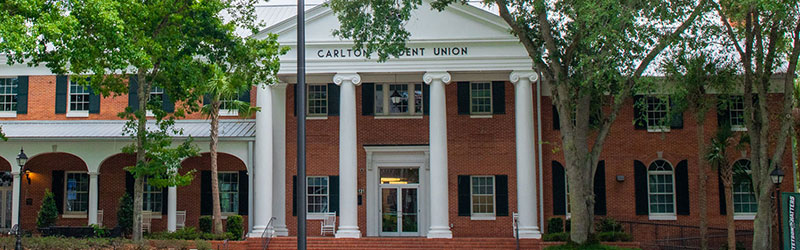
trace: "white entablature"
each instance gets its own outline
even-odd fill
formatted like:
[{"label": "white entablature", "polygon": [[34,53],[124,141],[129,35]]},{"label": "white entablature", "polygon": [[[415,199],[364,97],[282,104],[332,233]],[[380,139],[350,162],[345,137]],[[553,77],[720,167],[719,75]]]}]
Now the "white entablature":
[{"label": "white entablature", "polygon": [[[508,26],[499,16],[470,5],[454,4],[440,12],[430,8],[430,1],[425,0],[406,25],[412,35],[406,46],[410,49],[399,58],[392,58],[383,63],[376,63],[375,57],[367,59],[361,51],[352,49],[353,41],[340,39],[331,33],[340,26],[338,20],[330,8],[321,4],[306,11],[306,58],[308,74],[345,72],[349,71],[368,72],[414,72],[437,71],[459,71],[528,70],[532,68],[531,61],[518,39],[511,34]],[[253,36],[261,39],[269,33],[277,33],[279,43],[292,48],[287,54],[281,57],[281,69],[279,74],[296,74],[296,16],[271,26]]]}]

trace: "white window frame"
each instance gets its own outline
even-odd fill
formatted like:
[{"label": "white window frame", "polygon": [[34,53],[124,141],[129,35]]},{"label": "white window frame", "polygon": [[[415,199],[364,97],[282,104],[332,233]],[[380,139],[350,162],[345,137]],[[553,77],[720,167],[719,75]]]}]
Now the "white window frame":
[{"label": "white window frame", "polygon": [[[238,187],[241,180],[239,180],[239,173],[234,171],[218,171],[218,185],[219,185],[218,189],[220,193],[220,204],[222,209],[222,200],[223,194],[228,194],[233,193],[236,197],[235,201],[231,204],[235,209],[231,212],[222,211],[222,216],[234,215],[238,214],[239,206],[239,199],[242,199],[239,196],[240,191]],[[222,187],[223,181],[222,183],[223,178],[221,178],[223,174],[226,175],[231,175],[235,176],[236,180],[234,183],[235,190],[234,192],[228,191],[223,191]]]},{"label": "white window frame", "polygon": [[[306,87],[306,109],[307,119],[326,119],[329,113],[329,108],[328,110],[330,98],[328,95],[328,84],[307,84]],[[311,103],[313,101],[324,101],[325,105],[319,107],[325,110],[325,112],[315,113],[311,112],[312,108]],[[323,94],[324,98],[311,99],[311,87],[316,88],[321,88],[325,90],[321,92]]]},{"label": "white window frame", "polygon": [[66,117],[89,117],[89,107],[90,103],[91,103],[89,99],[91,94],[86,92],[86,100],[87,110],[72,110],[72,98],[73,94],[76,95],[84,95],[84,93],[74,94],[72,88],[74,86],[86,89],[86,86],[82,86],[75,81],[73,81],[69,76],[67,86],[67,110]]},{"label": "white window frame", "polygon": [[[151,89],[150,89],[148,102],[153,99],[153,95],[161,95],[161,100],[162,104],[163,104],[165,93],[165,89],[162,87],[151,85]],[[155,116],[154,115],[154,112],[153,114],[152,110],[147,109],[146,112],[146,116],[151,117]],[[159,90],[161,91],[156,91]]]},{"label": "white window frame", "polygon": [[[86,218],[89,207],[89,198],[91,188],[89,184],[89,177],[87,172],[73,171],[66,171],[64,175],[63,198],[63,202],[62,206],[63,208],[63,212],[62,217],[67,218]],[[68,206],[69,202],[69,192],[68,188],[69,178],[71,174],[86,175],[86,184],[87,188],[85,192],[80,190],[80,192],[76,191],[76,197],[86,192],[87,197],[86,204],[86,210],[82,211],[67,211]]]},{"label": "white window frame", "polygon": [[226,103],[231,103],[236,101],[237,99],[238,98],[234,97],[225,98],[224,97],[220,99],[220,106],[219,115],[222,116],[238,116],[238,109],[233,109],[227,108]]},{"label": "white window frame", "polygon": [[[663,159],[659,159],[652,162],[648,165],[647,172],[647,189],[648,197],[647,195],[648,208],[649,220],[677,220],[676,211],[677,211],[676,198],[675,176],[674,169],[673,165],[668,161]],[[671,178],[672,190],[672,204],[673,208],[671,213],[655,213],[651,211],[650,199],[651,195],[658,194],[668,194],[666,193],[653,193],[650,189],[650,175],[663,175],[665,174],[669,174]],[[650,170],[650,167],[658,161],[662,161],[666,163],[670,168],[670,170]]]},{"label": "white window frame", "polygon": [[[755,216],[757,212],[735,212],[736,202],[736,198],[737,193],[746,195],[748,194],[755,195],[754,191],[749,193],[743,192],[736,192],[736,188],[737,184],[734,179],[732,190],[734,209],[734,220],[754,220]],[[739,162],[743,161],[747,161],[747,168],[745,171],[748,175],[752,176],[751,164],[748,159],[740,159],[735,161],[732,166],[732,170],[735,171],[734,167],[735,168]]]},{"label": "white window frame", "polygon": [[[148,182],[148,178],[144,178],[143,202],[142,206],[144,211],[149,211],[154,215],[158,214],[159,216],[163,211],[165,209],[163,201],[163,190],[157,188],[152,186]],[[153,195],[151,196],[159,195],[161,199],[158,199],[160,210],[156,211],[151,208],[156,207],[152,205],[150,210],[146,209],[148,203],[153,203],[153,199],[148,199],[147,195]],[[155,189],[158,191],[149,190],[147,188]]]},{"label": "white window frame", "polygon": [[[306,186],[304,190],[305,196],[306,194],[306,199],[307,203],[306,204],[307,220],[319,220],[324,219],[325,215],[330,212],[330,180],[329,176],[308,176],[307,179]],[[326,194],[308,194],[308,189],[311,178],[321,178],[326,180]],[[325,211],[319,212],[311,212],[307,210],[311,204],[309,201],[311,196],[326,197],[327,203]]]},{"label": "white window frame", "polygon": [[[476,176],[470,176],[470,206],[471,220],[495,220],[496,216],[496,183],[495,176],[488,176],[478,175]],[[478,213],[474,211],[474,207],[475,203],[474,197],[475,195],[484,196],[491,196],[492,200],[492,213]],[[475,180],[479,178],[488,178],[492,180],[492,194],[475,194],[473,188]]]},{"label": "white window frame", "polygon": [[[664,118],[658,122],[663,123],[665,119],[669,119],[670,111],[670,100],[667,96],[665,101],[664,98],[657,96],[653,95],[649,95],[645,97],[645,110],[644,110],[646,117],[645,124],[647,128],[648,132],[670,132],[670,124],[651,124],[651,114],[657,113],[664,112]],[[651,105],[650,105],[653,100],[657,100],[666,103],[666,110],[663,111],[659,110],[650,110]]]},{"label": "white window frame", "polygon": [[[423,118],[424,108],[424,96],[422,83],[415,83],[375,83],[375,88],[373,93],[377,93],[378,86],[382,86],[381,94],[382,102],[382,112],[377,112],[378,105],[374,105],[374,119],[401,119],[406,118],[415,119],[419,119]],[[408,107],[407,106],[408,112],[402,113],[391,113],[389,109],[391,104],[390,95],[391,97],[390,88],[391,85],[407,85],[407,90],[409,94]],[[416,100],[416,91],[420,91],[420,111],[416,112],[417,107]],[[377,103],[377,94],[376,94],[374,102]],[[417,89],[417,85],[419,85],[419,89]]]},{"label": "white window frame", "polygon": [[[744,117],[745,113],[744,106],[744,98],[740,94],[736,96],[732,96],[729,98],[728,109],[728,117],[732,132],[733,131],[747,131],[746,125],[744,123]],[[737,117],[741,114],[742,124],[734,124],[735,113]],[[741,103],[741,109],[734,109],[735,104],[739,104],[737,103]]]},{"label": "white window frame", "polygon": [[[12,105],[14,106],[13,110],[4,111],[0,111],[0,118],[13,118],[17,117],[17,112],[19,103],[18,100],[18,95],[19,88],[18,77],[14,76],[15,77],[0,77],[0,81],[4,81],[0,88],[10,88],[11,93],[2,94],[1,96],[11,96],[12,100],[10,103],[6,103],[3,105]],[[6,84],[11,85],[6,87]]]},{"label": "white window frame", "polygon": [[[469,107],[470,115],[477,116],[491,116],[493,113],[493,94],[494,96],[492,82],[469,82]],[[478,84],[482,85],[484,84],[488,86],[489,96],[488,95],[489,111],[482,112],[478,112],[474,111],[474,105],[473,101],[475,98],[473,94],[474,89]],[[480,97],[482,98],[486,98],[488,97]]]}]

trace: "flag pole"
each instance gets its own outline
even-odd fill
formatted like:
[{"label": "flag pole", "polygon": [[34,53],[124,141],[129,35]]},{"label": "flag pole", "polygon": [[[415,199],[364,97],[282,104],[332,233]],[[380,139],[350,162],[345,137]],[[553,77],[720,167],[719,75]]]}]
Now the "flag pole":
[{"label": "flag pole", "polygon": [[[295,97],[297,104],[298,111],[297,134],[297,173],[298,179],[297,184],[297,190],[301,190],[302,194],[306,194],[306,133],[305,129],[306,121],[306,106],[305,59],[305,35],[304,0],[298,0],[297,9],[297,96]],[[306,250],[307,241],[306,222],[307,211],[306,206],[306,195],[298,195],[296,200],[298,212],[297,221],[298,219],[297,228],[297,245],[299,250]]]}]

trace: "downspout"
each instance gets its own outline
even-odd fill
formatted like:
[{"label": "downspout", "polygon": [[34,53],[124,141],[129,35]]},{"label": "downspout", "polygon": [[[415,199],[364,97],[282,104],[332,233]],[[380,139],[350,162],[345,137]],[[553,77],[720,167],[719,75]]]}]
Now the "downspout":
[{"label": "downspout", "polygon": [[248,141],[247,152],[248,152],[247,156],[248,176],[248,189],[250,189],[248,192],[248,229],[247,233],[253,232],[253,218],[252,214],[254,214],[253,207],[253,191],[252,186],[253,188],[254,156],[254,141],[250,140],[252,141]]},{"label": "downspout", "polygon": [[543,178],[542,147],[542,143],[541,108],[541,84],[542,80],[541,73],[537,72],[540,76],[536,84],[537,89],[536,92],[536,106],[537,128],[537,148],[538,154],[537,158],[538,166],[539,173],[538,174],[539,192],[537,192],[539,196],[540,226],[540,232],[543,232],[544,228],[544,211],[543,186]]}]

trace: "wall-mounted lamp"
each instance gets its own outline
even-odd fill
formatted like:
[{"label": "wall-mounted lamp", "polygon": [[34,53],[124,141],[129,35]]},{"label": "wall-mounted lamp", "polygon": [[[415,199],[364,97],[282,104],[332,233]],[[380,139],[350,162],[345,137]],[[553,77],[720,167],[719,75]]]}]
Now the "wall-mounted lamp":
[{"label": "wall-mounted lamp", "polygon": [[24,169],[25,176],[28,183],[29,186],[31,184],[31,180],[30,175],[31,171],[27,169],[25,171]]}]

